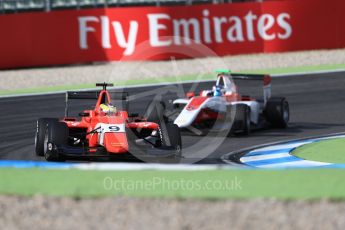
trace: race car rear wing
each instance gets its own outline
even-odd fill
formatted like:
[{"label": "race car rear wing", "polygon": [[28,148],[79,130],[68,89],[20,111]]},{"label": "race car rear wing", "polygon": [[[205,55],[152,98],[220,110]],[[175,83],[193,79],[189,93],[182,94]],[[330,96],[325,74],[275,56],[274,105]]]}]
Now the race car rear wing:
[{"label": "race car rear wing", "polygon": [[253,80],[262,81],[263,83],[263,94],[264,104],[265,106],[268,100],[271,96],[271,76],[266,74],[248,74],[236,73],[232,73],[230,74],[233,79],[248,80]]},{"label": "race car rear wing", "polygon": [[[68,91],[66,92],[65,101],[65,117],[68,117],[69,100],[73,99],[90,100],[97,100],[100,94],[100,91]],[[123,106],[124,108],[122,109],[128,110],[128,103],[129,93],[127,92],[109,92],[110,97],[112,101],[121,101],[122,103],[124,102]]]},{"label": "race car rear wing", "polygon": [[231,75],[233,78],[234,79],[252,80],[264,81],[263,82],[264,86],[267,85],[269,85],[271,83],[271,79],[270,75],[264,74],[249,74],[235,73],[231,73]]},{"label": "race car rear wing", "polygon": [[99,91],[69,91],[67,92],[66,93],[66,101],[68,101],[70,99],[95,99],[97,100],[99,95]]},{"label": "race car rear wing", "polygon": [[[69,91],[67,92],[66,93],[66,100],[73,99],[93,99],[97,100],[99,96],[100,92],[98,91]],[[127,100],[128,96],[129,96],[128,92],[109,92],[110,95],[112,100]]]}]

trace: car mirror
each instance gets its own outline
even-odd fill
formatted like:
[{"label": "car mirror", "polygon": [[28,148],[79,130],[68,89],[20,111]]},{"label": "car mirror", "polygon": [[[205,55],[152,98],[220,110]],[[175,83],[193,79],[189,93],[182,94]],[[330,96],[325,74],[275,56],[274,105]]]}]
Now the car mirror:
[{"label": "car mirror", "polygon": [[189,99],[195,96],[195,93],[193,92],[187,92],[186,95],[187,98]]}]

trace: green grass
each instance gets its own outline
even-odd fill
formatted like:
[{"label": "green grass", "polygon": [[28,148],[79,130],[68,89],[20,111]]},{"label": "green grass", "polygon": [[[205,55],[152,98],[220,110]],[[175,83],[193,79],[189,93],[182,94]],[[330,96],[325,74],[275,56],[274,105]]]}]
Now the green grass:
[{"label": "green grass", "polygon": [[343,138],[339,138],[341,139],[336,139],[326,140],[306,145],[303,146],[298,148],[291,153],[296,156],[304,159],[323,162],[336,163],[340,163],[345,164],[345,139]]},{"label": "green grass", "polygon": [[0,194],[23,195],[28,196],[36,194],[55,196],[88,197],[117,196],[180,198],[218,199],[241,198],[239,199],[256,198],[303,199],[317,199],[321,198],[340,199],[345,199],[345,170],[335,169],[284,170],[221,170],[199,171],[157,171],[153,170],[133,171],[98,171],[64,170],[26,169],[19,169],[1,168],[0,173]]},{"label": "green grass", "polygon": [[[206,73],[200,76],[195,75],[177,76],[179,77],[174,76],[161,78],[135,79],[124,81],[117,82],[115,86],[121,86],[140,85],[144,84],[165,83],[170,83],[187,81],[198,80],[214,80],[214,73]],[[345,69],[345,64],[334,64],[332,65],[306,66],[298,67],[281,68],[267,69],[254,70],[246,71],[240,71],[243,73],[282,74],[288,74],[304,72],[327,71],[334,70],[338,70]],[[68,85],[49,87],[31,88],[15,90],[0,90],[0,95],[15,95],[19,94],[42,93],[61,91],[72,90],[88,89],[95,88],[94,84],[81,84],[79,85]]]}]

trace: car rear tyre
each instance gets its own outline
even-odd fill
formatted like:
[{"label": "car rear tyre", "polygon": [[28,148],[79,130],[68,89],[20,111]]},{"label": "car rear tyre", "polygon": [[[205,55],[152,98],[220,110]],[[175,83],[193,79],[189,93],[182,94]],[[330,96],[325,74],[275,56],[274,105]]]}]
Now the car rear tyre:
[{"label": "car rear tyre", "polygon": [[286,99],[284,98],[271,98],[267,103],[265,111],[265,115],[268,122],[275,128],[286,128],[288,124],[290,115],[289,112],[289,105]]},{"label": "car rear tyre", "polygon": [[61,156],[60,156],[55,148],[55,146],[63,145],[67,145],[68,143],[68,128],[66,123],[62,122],[52,122],[47,125],[47,130],[45,134],[44,142],[44,155],[46,160],[49,161],[64,161],[65,159]]},{"label": "car rear tyre", "polygon": [[35,137],[35,151],[37,156],[44,156],[45,151],[44,150],[45,146],[44,145],[44,141],[48,124],[54,122],[58,122],[58,119],[54,118],[41,118],[37,120],[36,134]]}]

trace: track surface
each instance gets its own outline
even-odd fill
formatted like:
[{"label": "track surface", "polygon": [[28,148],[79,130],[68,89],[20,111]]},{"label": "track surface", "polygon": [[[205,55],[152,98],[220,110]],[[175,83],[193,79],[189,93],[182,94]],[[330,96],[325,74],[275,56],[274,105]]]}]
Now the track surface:
[{"label": "track surface", "polygon": [[[262,130],[253,132],[249,137],[241,137],[241,136],[225,138],[220,146],[214,149],[210,155],[198,163],[222,163],[220,157],[224,154],[244,148],[271,142],[282,141],[293,139],[339,132],[343,132],[345,128],[345,73],[332,73],[328,74],[320,74],[304,76],[298,76],[279,78],[273,78],[273,82],[272,92],[273,96],[285,96],[288,100],[290,104],[291,123],[288,129],[284,130]],[[64,94],[55,94],[53,95],[20,97],[8,98],[0,98],[1,113],[0,116],[0,159],[44,160],[35,156],[34,151],[34,139],[36,119],[40,117],[59,117],[63,116],[64,110]],[[176,93],[169,93],[169,88],[159,87],[148,87],[134,88],[126,90],[132,95],[140,96],[130,104],[130,111],[135,112],[140,112],[144,110],[151,99],[159,90],[166,93],[163,97],[167,100],[176,98]],[[183,153],[186,158],[197,159],[200,157],[198,149],[203,149],[213,144],[212,142],[189,134],[183,134],[183,146],[194,146],[191,151]],[[211,88],[214,82],[210,83],[200,83],[197,87],[198,90]],[[183,88],[187,92],[192,84],[176,85],[173,90]],[[142,93],[146,94],[149,90],[148,96],[141,95]],[[249,91],[253,90],[253,87],[249,87]]]}]

